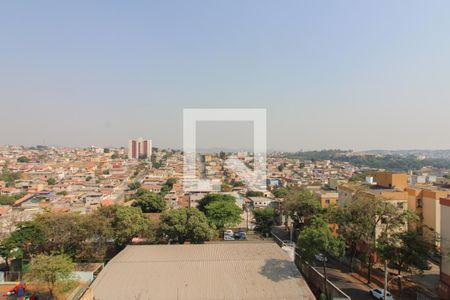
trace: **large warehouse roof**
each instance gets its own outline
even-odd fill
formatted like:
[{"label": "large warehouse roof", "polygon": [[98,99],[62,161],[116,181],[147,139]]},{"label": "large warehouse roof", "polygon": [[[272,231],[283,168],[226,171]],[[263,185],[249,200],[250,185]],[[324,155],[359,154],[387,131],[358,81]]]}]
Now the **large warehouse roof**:
[{"label": "large warehouse roof", "polygon": [[316,299],[293,263],[284,252],[273,242],[226,242],[197,245],[151,245],[129,246],[110,261],[91,286],[96,300],[128,299],[166,299],[189,300],[212,299],[278,299]]}]

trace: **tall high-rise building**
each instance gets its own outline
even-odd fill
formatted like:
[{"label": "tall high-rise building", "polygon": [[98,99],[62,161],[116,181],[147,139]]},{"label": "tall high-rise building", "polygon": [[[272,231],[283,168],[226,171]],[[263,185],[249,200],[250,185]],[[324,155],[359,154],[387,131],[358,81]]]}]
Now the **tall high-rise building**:
[{"label": "tall high-rise building", "polygon": [[139,139],[135,139],[129,140],[128,151],[128,158],[131,159],[138,159],[141,157],[145,157],[149,158],[152,154],[152,142],[153,141],[142,138],[137,138]]}]

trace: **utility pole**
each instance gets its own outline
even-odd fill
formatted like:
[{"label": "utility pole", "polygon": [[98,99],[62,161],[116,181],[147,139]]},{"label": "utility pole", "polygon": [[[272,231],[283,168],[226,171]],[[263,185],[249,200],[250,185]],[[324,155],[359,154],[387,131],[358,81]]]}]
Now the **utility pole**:
[{"label": "utility pole", "polygon": [[247,222],[246,226],[247,228],[247,232],[249,229],[249,211],[247,207],[246,210],[246,224]]},{"label": "utility pole", "polygon": [[387,296],[388,282],[388,276],[387,265],[387,261],[385,258],[384,263],[384,286],[383,299],[386,300],[387,300]]}]

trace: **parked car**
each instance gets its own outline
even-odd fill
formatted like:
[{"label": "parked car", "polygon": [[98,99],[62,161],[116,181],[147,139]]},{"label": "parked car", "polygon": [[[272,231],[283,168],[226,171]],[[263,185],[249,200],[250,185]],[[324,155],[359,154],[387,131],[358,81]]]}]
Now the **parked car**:
[{"label": "parked car", "polygon": [[323,261],[327,262],[328,261],[326,256],[324,254],[320,253],[315,255],[315,259],[320,262],[325,262]]},{"label": "parked car", "polygon": [[228,229],[230,230],[225,230],[224,235],[225,236],[234,236],[234,234],[233,230],[232,230]]},{"label": "parked car", "polygon": [[224,240],[229,240],[227,241],[231,240],[235,240],[236,239],[232,236],[228,235],[224,235]]},{"label": "parked car", "polygon": [[234,234],[234,238],[238,240],[246,240],[246,232],[242,231],[239,231]]},{"label": "parked car", "polygon": [[293,247],[295,247],[295,242],[288,240],[283,240],[282,243],[284,246]]},{"label": "parked car", "polygon": [[[375,288],[375,289],[370,290],[370,294],[375,298],[381,300],[385,299],[384,298],[384,289],[379,288]],[[393,300],[393,298],[390,292],[388,290],[386,294],[387,295],[386,299],[389,300]]]}]

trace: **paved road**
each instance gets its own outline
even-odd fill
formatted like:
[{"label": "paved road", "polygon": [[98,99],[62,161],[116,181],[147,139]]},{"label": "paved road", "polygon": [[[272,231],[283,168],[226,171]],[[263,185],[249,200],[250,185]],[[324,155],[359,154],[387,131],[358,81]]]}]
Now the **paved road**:
[{"label": "paved road", "polygon": [[[327,270],[328,279],[335,285],[354,300],[374,300],[370,294],[369,296],[369,288],[364,284],[352,276],[348,273],[341,271],[339,263],[331,259],[327,264],[328,265]],[[289,233],[285,231],[283,227],[274,228],[273,232],[281,239],[285,240],[289,239]],[[319,266],[315,268],[323,275],[323,267]]]},{"label": "paved road", "polygon": [[[327,271],[328,279],[340,289],[349,296],[353,299],[357,300],[374,299],[369,294],[369,288],[358,280],[351,276],[351,275],[340,270],[339,263],[331,260],[328,263]],[[316,269],[323,275],[323,267],[317,267]]]},{"label": "paved road", "polygon": [[[121,204],[123,203],[125,198],[125,194],[128,188],[128,182],[130,178],[130,176],[125,179],[124,179],[122,183],[116,187],[111,195],[112,198],[116,204]],[[134,181],[141,182],[144,178],[147,175],[148,171],[147,169],[143,169],[135,178]]]},{"label": "paved road", "polygon": [[[434,262],[430,262],[431,266],[431,270],[426,270],[421,274],[413,274],[415,275],[406,274],[402,275],[407,278],[431,292],[432,294],[436,294],[436,287],[437,287],[439,283],[440,273],[440,269],[439,265]],[[437,297],[437,294],[433,296]]]}]

